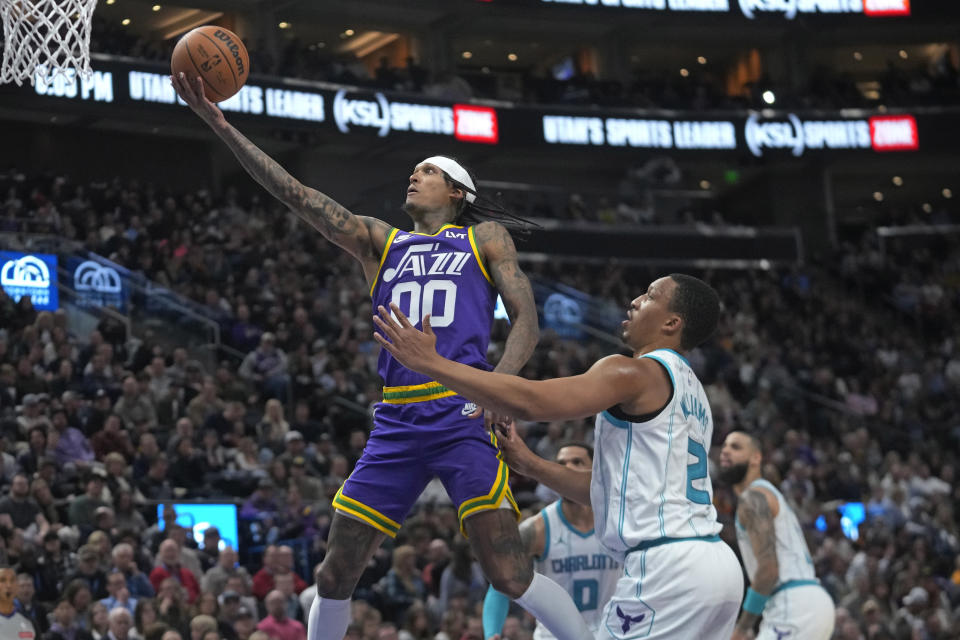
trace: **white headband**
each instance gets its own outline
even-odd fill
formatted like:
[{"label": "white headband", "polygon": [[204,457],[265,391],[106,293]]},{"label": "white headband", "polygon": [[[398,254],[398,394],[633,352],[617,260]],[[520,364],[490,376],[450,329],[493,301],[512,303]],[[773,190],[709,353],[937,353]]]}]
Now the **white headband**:
[{"label": "white headband", "polygon": [[[475,192],[476,188],[473,181],[466,170],[458,163],[454,160],[450,158],[442,156],[432,156],[422,161],[421,164],[428,163],[435,165],[446,173],[451,178]],[[474,202],[476,198],[475,194],[467,191],[464,197],[468,203]]]}]

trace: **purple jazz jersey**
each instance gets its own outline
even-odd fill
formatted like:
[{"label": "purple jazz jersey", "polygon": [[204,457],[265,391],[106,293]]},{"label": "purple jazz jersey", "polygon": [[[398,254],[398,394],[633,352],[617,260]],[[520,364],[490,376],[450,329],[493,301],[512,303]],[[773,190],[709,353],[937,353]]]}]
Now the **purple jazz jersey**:
[{"label": "purple jazz jersey", "polygon": [[[467,400],[426,377],[404,367],[386,350],[380,351],[379,372],[384,381],[384,400],[376,406],[373,429],[362,458],[334,501],[335,506],[393,536],[424,487],[435,476],[440,478],[463,518],[479,510],[497,507],[503,499],[513,500],[506,485],[507,470],[498,457],[498,448],[484,428],[482,418],[467,418],[474,408]],[[392,230],[372,293],[374,308],[394,302],[421,329],[423,315],[430,314],[439,353],[447,358],[485,370],[491,369],[485,358],[497,293],[476,248],[473,229],[446,224],[433,236]]]},{"label": "purple jazz jersey", "polygon": [[[431,326],[437,337],[437,351],[445,358],[479,368],[489,369],[486,356],[496,299],[496,291],[476,250],[473,227],[468,228],[446,225],[434,235],[397,232],[388,246],[372,292],[373,308],[382,305],[388,309],[391,302],[395,303],[418,328],[422,328],[422,316],[431,314]],[[381,350],[377,369],[387,387],[410,386],[430,382],[428,377],[405,368],[386,350]]]}]

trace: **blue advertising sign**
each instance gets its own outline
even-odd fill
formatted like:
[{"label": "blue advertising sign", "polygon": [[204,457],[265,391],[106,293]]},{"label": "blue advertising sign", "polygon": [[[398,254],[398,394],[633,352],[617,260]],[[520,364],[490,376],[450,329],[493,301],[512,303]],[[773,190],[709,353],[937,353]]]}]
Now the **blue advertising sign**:
[{"label": "blue advertising sign", "polygon": [[234,550],[238,550],[238,532],[237,507],[233,504],[204,504],[182,503],[168,503],[157,505],[158,524],[162,530],[166,527],[163,518],[163,511],[166,506],[171,506],[175,509],[177,516],[176,523],[187,529],[190,535],[200,548],[203,548],[205,530],[212,526],[218,528],[221,539],[221,548],[227,545],[231,546]]},{"label": "blue advertising sign", "polygon": [[123,278],[116,268],[98,262],[77,257],[70,257],[67,261],[67,268],[71,272],[73,287],[77,294],[77,302],[78,306],[95,307],[111,307],[125,313],[127,300],[129,296],[128,288],[124,286]]},{"label": "blue advertising sign", "polygon": [[59,309],[59,299],[57,285],[57,256],[50,254],[26,254],[18,252],[0,251],[0,285],[15,302],[25,296],[29,296],[36,310],[53,311]]}]

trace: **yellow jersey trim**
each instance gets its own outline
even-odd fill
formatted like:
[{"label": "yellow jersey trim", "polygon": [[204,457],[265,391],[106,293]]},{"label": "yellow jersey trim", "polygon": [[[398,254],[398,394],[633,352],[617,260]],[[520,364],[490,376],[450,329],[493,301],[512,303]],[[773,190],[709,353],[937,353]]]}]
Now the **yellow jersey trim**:
[{"label": "yellow jersey trim", "polygon": [[455,225],[451,223],[446,223],[440,227],[437,231],[431,234],[417,232],[411,231],[406,233],[413,235],[428,237],[435,237],[440,234],[444,230],[452,228],[457,229],[463,229],[463,227]]},{"label": "yellow jersey trim", "polygon": [[478,265],[485,278],[492,286],[496,286],[489,274],[480,255],[476,241],[474,229],[476,228],[472,225],[468,230],[468,238]]},{"label": "yellow jersey trim", "polygon": [[333,506],[338,509],[355,517],[379,530],[392,538],[396,536],[400,528],[400,524],[385,516],[376,510],[344,495],[340,487],[332,502]]},{"label": "yellow jersey trim", "polygon": [[379,279],[380,274],[388,252],[392,244],[393,240],[399,231],[400,230],[394,227],[388,235],[378,267],[377,271],[370,287],[369,296],[373,296],[374,289]]},{"label": "yellow jersey trim", "polygon": [[507,466],[500,460],[497,477],[491,490],[487,495],[473,498],[462,503],[458,511],[458,516],[460,523],[461,533],[467,538],[467,534],[464,523],[466,518],[480,511],[498,509],[504,499],[507,499],[513,510],[518,521],[521,519],[521,513],[513,497],[508,484],[509,472]]}]

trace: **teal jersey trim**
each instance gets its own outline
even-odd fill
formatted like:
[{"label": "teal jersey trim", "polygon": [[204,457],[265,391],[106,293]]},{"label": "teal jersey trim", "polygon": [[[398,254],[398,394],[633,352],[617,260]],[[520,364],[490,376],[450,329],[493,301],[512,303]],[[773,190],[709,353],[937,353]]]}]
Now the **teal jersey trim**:
[{"label": "teal jersey trim", "polygon": [[630,423],[624,420],[615,417],[608,411],[603,411],[602,414],[605,419],[610,422],[612,426],[623,429],[627,429],[630,425]]},{"label": "teal jersey trim", "polygon": [[588,532],[582,532],[575,528],[566,518],[563,512],[562,505],[562,500],[556,503],[556,511],[561,521],[571,532],[584,539],[588,538],[594,535],[595,529],[591,528]]}]

